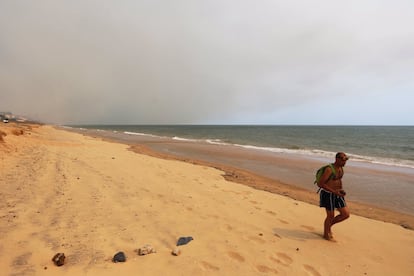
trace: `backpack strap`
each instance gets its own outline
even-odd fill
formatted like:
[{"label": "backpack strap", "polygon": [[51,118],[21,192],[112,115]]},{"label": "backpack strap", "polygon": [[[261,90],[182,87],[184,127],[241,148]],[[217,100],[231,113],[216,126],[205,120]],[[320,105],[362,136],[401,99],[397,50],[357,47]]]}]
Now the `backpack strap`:
[{"label": "backpack strap", "polygon": [[330,179],[334,178],[336,175],[336,171],[334,166],[331,162],[329,165],[329,167],[330,167],[332,172],[329,178]]},{"label": "backpack strap", "polygon": [[[334,178],[336,175],[336,171],[334,165],[331,163],[330,163],[326,166],[325,167],[325,171],[327,167],[330,167],[331,169],[331,175],[329,176],[329,180]],[[322,188],[320,186],[316,193],[319,193]]]}]

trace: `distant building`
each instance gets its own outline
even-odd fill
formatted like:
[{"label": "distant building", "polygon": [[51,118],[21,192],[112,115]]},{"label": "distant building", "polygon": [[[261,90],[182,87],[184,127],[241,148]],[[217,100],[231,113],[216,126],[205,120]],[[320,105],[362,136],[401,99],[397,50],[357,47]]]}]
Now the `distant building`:
[{"label": "distant building", "polygon": [[0,112],[0,117],[3,118],[9,118],[9,119],[13,117],[13,114],[10,112]]},{"label": "distant building", "polygon": [[29,119],[23,116],[12,114],[14,113],[8,112],[0,112],[0,122],[4,121],[2,120],[4,119],[8,119],[8,121],[21,122],[25,122],[30,121]]},{"label": "distant building", "polygon": [[11,119],[15,118],[14,117],[14,115],[10,112],[0,112],[0,120],[4,123],[8,123],[10,120]]}]

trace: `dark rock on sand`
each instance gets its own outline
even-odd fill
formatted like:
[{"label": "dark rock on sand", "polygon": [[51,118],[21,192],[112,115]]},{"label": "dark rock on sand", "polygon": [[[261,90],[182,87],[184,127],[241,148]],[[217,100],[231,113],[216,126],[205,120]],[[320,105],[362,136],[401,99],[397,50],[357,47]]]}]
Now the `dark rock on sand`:
[{"label": "dark rock on sand", "polygon": [[176,245],[179,246],[184,245],[188,243],[192,240],[194,239],[190,236],[188,237],[180,237],[178,240]]},{"label": "dark rock on sand", "polygon": [[65,261],[65,257],[64,253],[58,253],[56,254],[55,254],[53,258],[52,259],[52,260],[56,266],[60,266],[64,265]]},{"label": "dark rock on sand", "polygon": [[121,251],[121,252],[116,253],[113,258],[113,262],[115,263],[120,262],[124,262],[126,261],[126,257],[124,253],[124,252]]}]

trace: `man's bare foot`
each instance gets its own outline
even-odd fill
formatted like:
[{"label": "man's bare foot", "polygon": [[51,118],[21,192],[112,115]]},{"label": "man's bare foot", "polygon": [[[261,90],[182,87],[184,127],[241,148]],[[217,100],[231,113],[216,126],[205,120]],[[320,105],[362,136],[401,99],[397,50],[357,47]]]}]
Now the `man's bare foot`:
[{"label": "man's bare foot", "polygon": [[332,237],[334,236],[327,234],[329,235],[323,235],[323,237],[324,239],[332,242],[336,242],[336,240]]}]

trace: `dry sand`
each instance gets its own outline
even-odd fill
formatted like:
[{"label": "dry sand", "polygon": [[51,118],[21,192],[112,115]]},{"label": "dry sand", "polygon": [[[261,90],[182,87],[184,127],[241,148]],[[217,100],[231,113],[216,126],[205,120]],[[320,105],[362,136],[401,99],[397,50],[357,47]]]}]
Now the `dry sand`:
[{"label": "dry sand", "polygon": [[[0,126],[0,130],[7,134],[0,143],[0,265],[2,275],[263,275],[414,275],[414,232],[397,225],[354,215],[348,220],[333,227],[336,242],[328,242],[321,238],[324,210],[313,205],[287,197],[228,181],[224,177],[224,172],[214,168],[173,160],[167,160],[135,153],[123,144],[113,143],[45,126],[38,127],[9,124]],[[192,236],[194,240],[180,247],[181,256],[170,255],[180,236]],[[64,252],[67,258],[64,266],[56,267],[50,259],[58,252]],[[158,251],[153,254],[138,256],[135,250],[148,243]],[[127,256],[126,263],[111,263],[112,255],[123,250]]]}]

